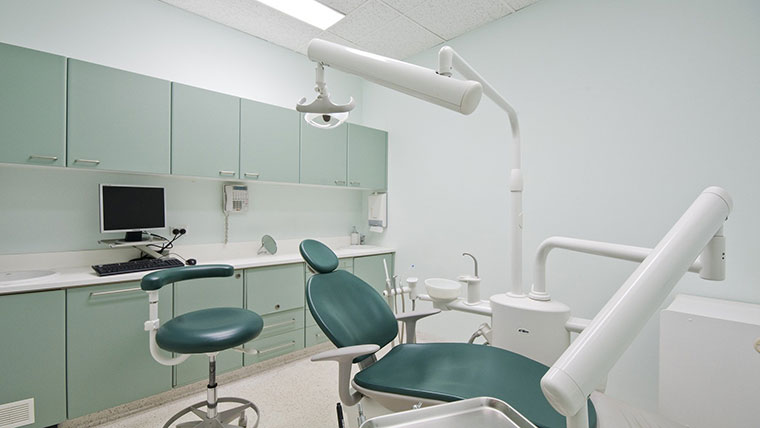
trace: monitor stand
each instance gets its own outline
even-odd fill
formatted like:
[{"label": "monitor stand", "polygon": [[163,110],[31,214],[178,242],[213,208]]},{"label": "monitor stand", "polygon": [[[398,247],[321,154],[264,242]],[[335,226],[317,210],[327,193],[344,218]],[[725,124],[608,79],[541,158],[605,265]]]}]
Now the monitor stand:
[{"label": "monitor stand", "polygon": [[143,240],[142,238],[143,232],[141,231],[128,231],[130,232],[126,232],[125,237],[122,242],[139,242]]}]

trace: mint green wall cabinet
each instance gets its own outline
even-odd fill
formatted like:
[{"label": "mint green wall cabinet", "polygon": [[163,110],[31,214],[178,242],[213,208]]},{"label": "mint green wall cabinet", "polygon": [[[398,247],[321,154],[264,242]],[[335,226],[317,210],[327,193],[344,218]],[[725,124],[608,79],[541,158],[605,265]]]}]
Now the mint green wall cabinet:
[{"label": "mint green wall cabinet", "polygon": [[[236,272],[233,276],[224,278],[211,278],[185,281],[174,284],[174,317],[178,316],[191,311],[215,307],[243,307],[243,276],[241,272]],[[183,385],[197,381],[208,377],[208,357],[204,355],[194,355],[175,367],[175,385]],[[232,350],[226,350],[217,355],[217,374],[242,367],[242,353]]]},{"label": "mint green wall cabinet", "polygon": [[328,185],[347,186],[347,125],[342,125],[332,129],[319,129],[309,125],[301,119],[301,158],[301,183]]},{"label": "mint green wall cabinet", "polygon": [[[149,352],[149,335],[142,327],[148,316],[148,294],[139,289],[139,282],[124,283],[66,289],[66,308],[68,413],[70,419],[136,400],[171,389],[172,385],[172,368],[155,362]],[[165,286],[160,290],[159,317],[162,321],[170,320],[172,313],[172,286]],[[121,290],[127,291],[109,294]]]},{"label": "mint green wall cabinet", "polygon": [[53,425],[66,420],[65,314],[65,296],[62,290],[45,292],[0,296],[0,337],[2,343],[0,353],[0,405],[30,398],[34,399],[35,424],[25,426],[34,428]]},{"label": "mint green wall cabinet", "polygon": [[233,179],[238,177],[239,158],[240,112],[240,99],[236,97],[176,83],[172,83],[172,174],[182,175],[229,178]]},{"label": "mint green wall cabinet", "polygon": [[359,187],[377,190],[385,190],[387,186],[387,132],[354,124],[348,124],[348,186],[353,187]]},{"label": "mint green wall cabinet", "polygon": [[383,263],[384,258],[387,263],[390,275],[394,275],[393,253],[360,257],[354,258],[354,274],[375,288],[378,292],[382,292],[385,288],[385,273]]},{"label": "mint green wall cabinet", "polygon": [[66,72],[66,61],[64,57],[0,43],[0,162],[63,166],[65,150]]},{"label": "mint green wall cabinet", "polygon": [[299,139],[300,135],[299,126],[300,114],[296,111],[248,100],[242,98],[240,117],[240,178],[265,181],[299,183]]},{"label": "mint green wall cabinet", "polygon": [[67,165],[71,167],[154,173],[170,173],[170,117],[171,89],[170,82],[137,74],[72,59],[68,60],[68,114]]}]

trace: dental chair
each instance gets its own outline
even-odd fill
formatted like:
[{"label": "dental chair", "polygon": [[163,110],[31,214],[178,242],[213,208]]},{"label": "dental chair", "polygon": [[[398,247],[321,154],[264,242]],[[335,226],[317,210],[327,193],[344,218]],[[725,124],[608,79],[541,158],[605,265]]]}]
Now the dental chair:
[{"label": "dental chair", "polygon": [[[308,280],[306,295],[307,304],[317,324],[338,349],[324,352],[313,356],[311,361],[336,361],[339,365],[339,396],[344,405],[353,406],[366,396],[393,411],[409,410],[416,404],[431,405],[482,396],[498,398],[506,402],[540,428],[562,428],[566,426],[565,418],[550,405],[541,390],[540,381],[549,368],[533,360],[500,348],[464,343],[415,343],[415,326],[418,319],[438,313],[438,310],[410,312],[394,315],[383,298],[366,282],[346,271],[338,270],[338,258],[326,245],[314,240],[304,240],[298,248],[306,263],[317,273]],[[407,343],[398,345],[378,360],[375,354],[398,335],[398,321],[404,321],[407,331]],[[588,405],[591,427],[596,427],[596,413],[593,405],[589,400]],[[351,380],[352,363],[357,363],[360,369]]]},{"label": "dental chair", "polygon": [[[186,414],[193,413],[201,420],[179,423],[176,428],[232,428],[229,422],[238,419],[238,427],[245,427],[247,423],[246,410],[250,407],[258,416],[253,428],[259,424],[259,410],[251,401],[234,397],[217,398],[216,367],[216,355],[223,350],[238,347],[258,336],[263,328],[263,320],[257,313],[241,308],[212,308],[190,312],[171,319],[163,325],[159,325],[158,312],[159,291],[164,285],[192,279],[224,277],[233,276],[234,268],[228,265],[205,265],[172,268],[150,273],[142,277],[141,288],[149,294],[149,320],[145,322],[145,328],[150,334],[150,352],[155,360],[164,365],[175,365],[185,361],[191,354],[206,354],[209,358],[209,382],[207,388],[207,400],[195,404],[182,410],[170,418],[163,427],[167,428]],[[220,412],[217,408],[218,403],[236,403],[240,405]],[[159,353],[159,348],[179,355],[173,358],[167,358]]]}]

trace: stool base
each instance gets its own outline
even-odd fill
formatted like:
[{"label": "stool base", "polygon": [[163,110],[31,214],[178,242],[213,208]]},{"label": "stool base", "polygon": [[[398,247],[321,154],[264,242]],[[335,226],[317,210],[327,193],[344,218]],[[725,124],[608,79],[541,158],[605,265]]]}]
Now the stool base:
[{"label": "stool base", "polygon": [[[256,423],[250,428],[255,428],[258,426],[260,417],[259,410],[256,405],[249,401],[244,399],[233,397],[223,397],[216,400],[217,403],[231,402],[241,404],[233,408],[222,411],[210,419],[207,415],[207,411],[200,410],[207,406],[207,401],[203,401],[195,404],[182,410],[170,418],[162,428],[168,428],[176,421],[187,414],[192,413],[201,419],[197,421],[183,422],[176,425],[176,428],[238,428],[247,426],[247,418],[245,412],[248,408],[252,409],[256,415]],[[237,425],[230,424],[234,419],[238,419]]]}]

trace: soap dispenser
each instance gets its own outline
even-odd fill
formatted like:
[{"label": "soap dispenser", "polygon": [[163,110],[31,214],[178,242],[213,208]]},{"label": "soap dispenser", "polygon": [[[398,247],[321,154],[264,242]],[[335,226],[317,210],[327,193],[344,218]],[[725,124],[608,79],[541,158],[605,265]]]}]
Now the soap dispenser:
[{"label": "soap dispenser", "polygon": [[350,238],[351,245],[360,245],[360,236],[356,228],[356,226],[353,226],[353,229],[351,233]]}]

